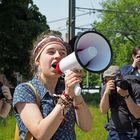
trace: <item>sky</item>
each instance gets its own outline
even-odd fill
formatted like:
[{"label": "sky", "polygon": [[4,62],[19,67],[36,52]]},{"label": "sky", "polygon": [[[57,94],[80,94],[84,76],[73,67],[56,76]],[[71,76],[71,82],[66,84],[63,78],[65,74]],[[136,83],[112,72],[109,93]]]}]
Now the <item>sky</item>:
[{"label": "sky", "polygon": [[[64,37],[66,32],[68,32],[68,27],[66,24],[68,18],[69,12],[69,0],[33,0],[34,4],[36,4],[39,9],[39,10],[42,14],[46,16],[47,22],[50,27],[51,30],[56,30],[61,32],[62,34],[63,39]],[[87,30],[91,29],[91,24],[95,21],[93,20],[98,20],[98,15],[99,13],[87,10],[79,9],[76,8],[75,11],[76,18],[75,23],[75,27],[77,27],[84,28],[84,30],[78,29],[75,30],[75,34],[79,33],[77,32],[85,31],[85,29],[86,27],[86,31]],[[101,9],[100,1],[101,2],[104,0],[75,0],[76,2],[76,7],[84,8]]]}]

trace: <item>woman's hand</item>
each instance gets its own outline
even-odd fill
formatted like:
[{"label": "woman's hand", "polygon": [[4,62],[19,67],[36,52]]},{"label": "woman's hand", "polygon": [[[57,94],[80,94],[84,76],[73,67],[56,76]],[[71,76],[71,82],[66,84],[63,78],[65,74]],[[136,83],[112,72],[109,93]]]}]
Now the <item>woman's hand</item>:
[{"label": "woman's hand", "polygon": [[74,89],[75,85],[81,82],[82,80],[82,75],[83,75],[81,70],[70,70],[66,72],[65,79],[65,93],[72,97],[74,97]]}]

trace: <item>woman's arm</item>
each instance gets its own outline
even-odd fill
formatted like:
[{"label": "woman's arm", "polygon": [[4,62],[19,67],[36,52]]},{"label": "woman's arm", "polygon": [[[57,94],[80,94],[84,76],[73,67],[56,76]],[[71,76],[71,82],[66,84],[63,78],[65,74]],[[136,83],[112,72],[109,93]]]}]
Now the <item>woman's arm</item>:
[{"label": "woman's arm", "polygon": [[34,103],[17,103],[16,107],[18,112],[19,113],[22,120],[25,125],[33,135],[36,139],[41,140],[50,140],[51,138],[54,134],[58,128],[61,123],[63,119],[64,118],[63,113],[64,106],[57,104],[50,114],[47,117],[43,118],[39,108],[38,109],[38,105]]},{"label": "woman's arm", "polygon": [[77,123],[80,128],[84,131],[86,131],[86,132],[91,130],[92,126],[92,116],[89,110],[87,105],[84,100],[82,96],[76,96],[74,100],[74,105],[76,109],[75,110]]},{"label": "woman's arm", "polygon": [[91,129],[92,125],[92,118],[87,106],[82,97],[83,96],[76,96],[74,93],[74,88],[76,85],[77,84],[81,82],[82,80],[82,71],[78,70],[72,70],[74,71],[69,71],[69,74],[68,72],[66,76],[65,74],[65,93],[69,96],[74,99],[74,105],[77,106],[75,105],[79,106],[79,110],[78,107],[75,111],[76,115],[77,123],[79,127],[80,128],[85,131],[89,131]]}]

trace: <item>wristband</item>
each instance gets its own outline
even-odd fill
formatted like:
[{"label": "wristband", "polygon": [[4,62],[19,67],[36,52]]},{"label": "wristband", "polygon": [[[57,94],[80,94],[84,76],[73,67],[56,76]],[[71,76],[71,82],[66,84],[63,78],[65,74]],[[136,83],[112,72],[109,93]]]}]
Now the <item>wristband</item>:
[{"label": "wristband", "polygon": [[68,106],[68,102],[67,102],[60,97],[58,100],[57,104],[61,104],[59,105],[66,107],[67,104]]},{"label": "wristband", "polygon": [[128,95],[130,94],[126,95],[123,97],[125,100],[129,98],[130,95]]},{"label": "wristband", "polygon": [[72,98],[67,94],[64,92],[61,94],[64,95],[68,102],[73,102],[73,98]]}]

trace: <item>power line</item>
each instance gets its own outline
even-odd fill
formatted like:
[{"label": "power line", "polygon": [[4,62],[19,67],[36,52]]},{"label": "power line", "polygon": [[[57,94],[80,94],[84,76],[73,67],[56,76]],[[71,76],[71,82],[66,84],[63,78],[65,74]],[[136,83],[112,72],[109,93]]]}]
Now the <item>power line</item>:
[{"label": "power line", "polygon": [[53,21],[48,21],[48,23],[52,23],[57,22],[64,20],[67,20],[69,18],[60,18],[62,19],[51,20]]},{"label": "power line", "polygon": [[90,24],[79,25],[78,27],[90,26],[88,25],[92,26],[93,23],[88,23]]},{"label": "power line", "polygon": [[[130,31],[114,30],[111,30],[108,29],[104,30],[99,30],[97,31],[104,32],[110,32],[119,33],[125,35],[133,35],[134,33]],[[87,25],[83,25],[75,27],[75,29],[84,31],[85,30],[97,30],[97,29],[90,27],[92,28],[88,28],[87,26],[87,28],[83,26],[92,25],[90,24],[85,24]],[[60,29],[58,27],[59,31],[66,31],[67,29],[68,28],[64,28]],[[57,30],[56,28],[55,30]]]},{"label": "power line", "polygon": [[[133,14],[138,14],[140,13],[132,12],[123,11],[113,10],[108,10],[100,9],[90,8],[76,7],[74,8],[78,9],[89,10],[89,12],[86,12],[82,14],[76,15],[76,17],[84,16],[85,15],[94,13],[95,15],[96,11],[98,12],[102,12],[115,13],[120,13]],[[48,23],[52,23],[61,21],[66,20],[68,20],[68,17],[65,18],[57,19],[56,20],[48,21]]]},{"label": "power line", "polygon": [[75,7],[77,9],[90,10],[92,11],[103,12],[116,13],[120,13],[133,14],[138,14],[140,13],[132,12],[123,11],[113,10],[107,10],[101,9],[89,8]]},{"label": "power line", "polygon": [[[111,9],[111,10],[98,9],[92,8],[87,8],[79,7],[75,7],[76,9],[89,10],[89,11],[82,14],[76,15],[76,17],[84,16],[85,15],[94,13],[95,14],[97,12],[101,12],[116,13],[117,14],[118,13],[133,14],[140,14],[135,12],[131,11],[133,12],[127,11],[120,11]],[[68,16],[67,18],[63,18],[50,21],[47,23],[52,23],[61,21],[66,20],[68,20]],[[81,30],[79,29],[83,30],[88,29],[92,29],[90,28],[85,28],[83,27],[87,25],[82,25],[80,26],[75,27],[75,29],[77,29]],[[68,29],[66,28],[61,27],[57,28],[59,31],[63,31]],[[124,32],[122,31],[113,31],[119,33]],[[112,31],[106,30],[107,32],[111,32]]]},{"label": "power line", "polygon": [[[68,16],[67,18],[63,18],[50,21],[48,21],[48,23],[52,23],[61,21],[66,20],[68,20]],[[90,12],[86,12],[82,14],[76,15],[76,17],[84,16],[85,15],[90,14],[95,12],[88,11]]]},{"label": "power line", "polygon": [[[85,26],[90,26],[88,25],[92,26],[92,23],[88,24],[86,24],[75,27],[75,29],[82,30],[91,30],[93,28],[87,28],[89,27],[85,28]],[[56,30],[63,31],[68,29],[64,26],[62,26],[60,27],[53,29]]]},{"label": "power line", "polygon": [[86,27],[88,28],[84,27],[77,27],[74,29],[83,30],[81,31],[87,30],[85,31],[89,30],[88,31],[93,29],[94,28],[90,28]]}]

